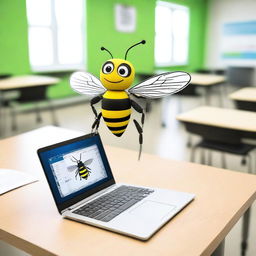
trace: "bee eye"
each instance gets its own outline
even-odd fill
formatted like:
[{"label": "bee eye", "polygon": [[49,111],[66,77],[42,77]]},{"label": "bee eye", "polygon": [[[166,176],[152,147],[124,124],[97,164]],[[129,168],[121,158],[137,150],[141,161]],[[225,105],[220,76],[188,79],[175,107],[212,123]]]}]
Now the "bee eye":
[{"label": "bee eye", "polygon": [[124,63],[122,64],[118,67],[118,71],[117,69],[119,75],[123,77],[128,77],[131,73],[131,67],[128,65]]},{"label": "bee eye", "polygon": [[102,72],[106,74],[110,74],[114,69],[114,67],[113,63],[109,61],[110,62],[107,62],[103,65],[102,70]]}]

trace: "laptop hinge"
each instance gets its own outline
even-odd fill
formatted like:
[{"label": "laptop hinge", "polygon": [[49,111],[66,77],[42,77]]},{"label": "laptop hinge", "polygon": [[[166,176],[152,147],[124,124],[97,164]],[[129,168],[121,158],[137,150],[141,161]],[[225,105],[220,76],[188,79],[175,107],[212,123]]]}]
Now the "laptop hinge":
[{"label": "laptop hinge", "polygon": [[116,184],[114,184],[110,186],[92,195],[73,205],[68,207],[61,211],[61,214],[65,213],[67,211],[71,211],[76,208],[80,206],[81,205],[82,205],[91,200],[92,200],[97,197],[107,192],[116,186]]}]

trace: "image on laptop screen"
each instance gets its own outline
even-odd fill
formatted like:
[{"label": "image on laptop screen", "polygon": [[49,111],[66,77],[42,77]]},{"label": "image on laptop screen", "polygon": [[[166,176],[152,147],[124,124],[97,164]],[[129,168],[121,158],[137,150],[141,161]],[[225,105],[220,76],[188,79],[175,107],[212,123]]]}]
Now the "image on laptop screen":
[{"label": "image on laptop screen", "polygon": [[83,148],[66,153],[55,156],[49,159],[49,162],[61,197],[64,197],[89,186],[107,177],[107,174],[105,169],[97,146],[93,145],[88,147]]},{"label": "image on laptop screen", "polygon": [[98,187],[102,184],[113,179],[113,176],[110,168],[101,142],[99,136],[91,136],[83,137],[83,136],[75,139],[41,149],[40,149],[38,153],[45,173],[55,199],[57,203],[62,203],[79,195],[89,191]]}]

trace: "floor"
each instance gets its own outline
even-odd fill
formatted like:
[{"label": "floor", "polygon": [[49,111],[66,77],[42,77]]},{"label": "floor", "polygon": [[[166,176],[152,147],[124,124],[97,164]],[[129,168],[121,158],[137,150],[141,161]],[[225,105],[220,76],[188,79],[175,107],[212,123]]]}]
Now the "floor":
[{"label": "floor", "polygon": [[[183,96],[173,96],[162,101],[161,100],[152,102],[152,111],[146,115],[146,119],[144,127],[144,137],[143,152],[154,154],[166,158],[189,161],[190,154],[190,150],[187,146],[188,135],[185,130],[182,124],[176,121],[175,117],[178,113],[183,112],[203,104],[203,99],[199,97]],[[71,129],[79,130],[89,134],[91,125],[94,119],[89,103],[85,99],[85,102],[57,109],[57,115],[60,126]],[[132,121],[130,123],[126,132],[121,138],[113,137],[102,122],[99,130],[104,144],[107,144],[134,150],[138,150],[138,135]],[[5,132],[5,136],[9,136],[20,133],[43,126],[51,124],[51,117],[48,111],[42,111],[43,123],[36,124],[35,114],[31,112],[18,114],[18,130],[11,133],[9,116],[6,109]],[[240,255],[241,229],[241,220],[234,227],[226,238],[225,247],[225,256],[236,256]],[[252,210],[251,225],[250,229],[249,246],[247,256],[256,256],[256,250],[255,242],[256,236],[256,209],[254,204]],[[0,241],[0,256],[25,256],[25,253]],[[232,170],[246,172],[246,167],[241,165],[241,158],[235,156],[227,155],[228,168]],[[219,105],[219,100],[218,91],[213,91],[211,97],[211,105]],[[214,166],[221,167],[221,156],[217,153],[213,153],[213,162]],[[232,103],[225,96],[224,107],[233,107]],[[134,112],[133,117],[140,121],[140,116]],[[197,141],[199,137],[193,136],[193,143]],[[163,119],[166,125],[162,128]],[[199,154],[196,159],[199,163]],[[254,155],[254,165],[255,163],[255,153]]]}]

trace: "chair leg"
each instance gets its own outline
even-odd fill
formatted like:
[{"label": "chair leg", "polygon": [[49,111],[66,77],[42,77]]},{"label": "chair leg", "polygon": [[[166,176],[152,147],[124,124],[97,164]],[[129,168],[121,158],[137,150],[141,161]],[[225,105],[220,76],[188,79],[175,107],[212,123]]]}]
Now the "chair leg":
[{"label": "chair leg", "polygon": [[252,162],[251,155],[249,154],[247,155],[248,163],[248,173],[252,173]]},{"label": "chair leg", "polygon": [[190,134],[188,134],[187,147],[191,147],[192,145],[192,135]]},{"label": "chair leg", "polygon": [[42,122],[42,118],[40,113],[40,109],[37,103],[35,103],[35,107],[36,117],[36,121],[37,123],[41,123]]},{"label": "chair leg", "polygon": [[204,148],[201,148],[201,161],[200,159],[201,164],[204,164],[205,166],[205,152]]},{"label": "chair leg", "polygon": [[11,113],[11,130],[13,131],[17,131],[17,121],[15,107],[13,106],[12,105],[10,109]]},{"label": "chair leg", "polygon": [[52,121],[55,126],[59,126],[59,125],[56,114],[55,109],[53,105],[51,100],[49,99],[47,99],[49,107],[49,111],[51,112],[52,117]]},{"label": "chair leg", "polygon": [[208,165],[212,165],[212,154],[211,150],[208,150]]},{"label": "chair leg", "polygon": [[198,146],[192,146],[191,149],[190,161],[193,162],[195,162],[195,155],[197,147]]},{"label": "chair leg", "polygon": [[224,169],[226,169],[227,168],[225,154],[223,153],[221,153],[222,167]]}]

